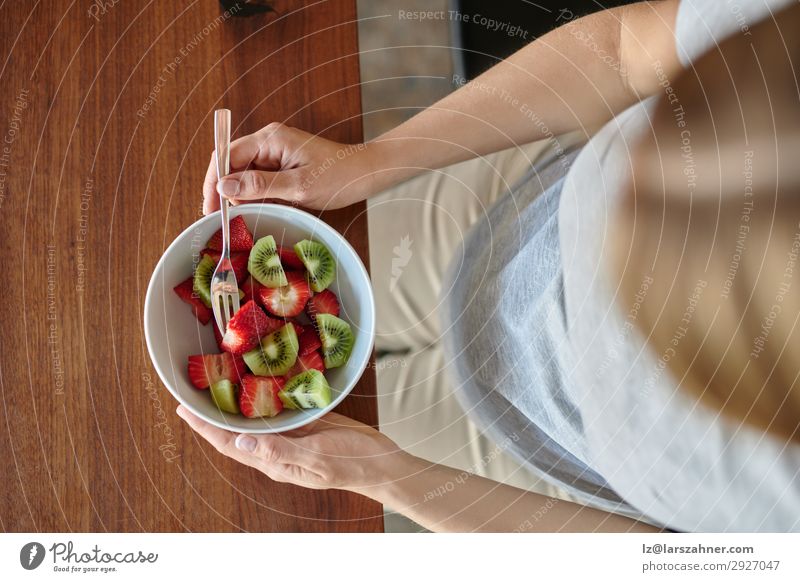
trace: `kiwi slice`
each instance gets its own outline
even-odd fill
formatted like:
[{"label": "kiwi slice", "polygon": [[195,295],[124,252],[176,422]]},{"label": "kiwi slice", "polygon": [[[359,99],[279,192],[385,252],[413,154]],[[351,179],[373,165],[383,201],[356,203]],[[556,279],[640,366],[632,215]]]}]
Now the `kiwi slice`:
[{"label": "kiwi slice", "polygon": [[207,307],[211,307],[211,294],[210,287],[211,279],[216,268],[216,264],[212,258],[208,255],[204,255],[197,265],[195,269],[193,280],[193,287],[194,291],[197,295]]},{"label": "kiwi slice", "polygon": [[251,250],[248,261],[248,271],[259,283],[267,287],[274,288],[284,286],[288,284],[279,256],[276,243],[273,236],[269,235],[262,238],[257,241]]},{"label": "kiwi slice", "polygon": [[299,346],[298,338],[294,326],[290,323],[261,339],[260,346],[243,354],[244,361],[254,374],[264,376],[279,376],[285,374],[296,362]]},{"label": "kiwi slice", "polygon": [[330,251],[321,243],[308,240],[302,240],[294,246],[295,252],[306,268],[307,272],[307,276],[311,289],[316,292],[320,292],[327,288],[334,280],[336,268],[336,263]]},{"label": "kiwi slice", "polygon": [[236,385],[227,379],[223,379],[211,385],[210,390],[213,402],[221,411],[235,414],[239,413],[239,409],[236,396]]},{"label": "kiwi slice", "polygon": [[311,369],[295,376],[290,379],[278,394],[285,407],[291,409],[326,408],[332,401],[332,395],[331,390],[323,374],[315,369]]},{"label": "kiwi slice", "polygon": [[335,316],[328,314],[320,314],[316,316],[316,321],[320,338],[322,345],[324,364],[327,369],[339,367],[346,363],[352,351],[354,342],[354,336],[348,323]]}]

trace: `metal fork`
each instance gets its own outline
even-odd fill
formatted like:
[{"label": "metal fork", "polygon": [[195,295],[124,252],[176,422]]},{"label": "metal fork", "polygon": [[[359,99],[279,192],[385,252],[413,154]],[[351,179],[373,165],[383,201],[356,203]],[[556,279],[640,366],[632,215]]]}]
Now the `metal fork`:
[{"label": "metal fork", "polygon": [[[212,276],[210,287],[214,317],[219,330],[224,335],[230,320],[240,307],[239,292],[238,286],[230,258],[230,240],[229,201],[224,197],[220,195],[220,207],[222,223],[222,248],[220,260]],[[228,174],[230,170],[230,134],[231,112],[226,109],[215,110],[215,149],[218,179]]]}]

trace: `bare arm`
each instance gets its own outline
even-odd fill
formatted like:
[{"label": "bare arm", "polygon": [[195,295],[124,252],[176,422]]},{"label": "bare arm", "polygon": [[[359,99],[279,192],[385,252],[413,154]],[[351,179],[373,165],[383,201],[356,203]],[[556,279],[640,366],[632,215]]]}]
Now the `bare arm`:
[{"label": "bare arm", "polygon": [[659,2],[645,2],[599,12],[577,19],[564,18],[563,25],[533,42],[461,88],[365,146],[346,146],[279,124],[270,124],[260,131],[234,141],[231,150],[232,175],[218,183],[214,163],[210,164],[204,187],[206,213],[217,208],[216,188],[235,202],[278,197],[310,208],[337,208],[361,201],[415,174],[488,153],[575,130],[591,132],[593,128],[640,99],[659,91],[655,62],[668,78],[679,69],[673,30],[679,0],[666,0]]},{"label": "bare arm", "polygon": [[393,466],[383,485],[367,490],[366,494],[401,513],[432,531],[445,532],[481,531],[486,532],[653,532],[660,531],[651,525],[625,517],[524,490],[441,465],[437,465],[415,457],[407,456]]},{"label": "bare arm", "polygon": [[678,0],[646,2],[603,11],[571,21],[567,13],[563,25],[535,41],[429,108],[375,140],[382,157],[388,157],[397,166],[408,166],[416,169],[387,171],[375,189],[380,190],[417,172],[416,168],[436,168],[484,154],[575,130],[590,130],[637,101],[658,91],[659,81],[654,63],[658,63],[668,77],[679,69],[674,34]]}]

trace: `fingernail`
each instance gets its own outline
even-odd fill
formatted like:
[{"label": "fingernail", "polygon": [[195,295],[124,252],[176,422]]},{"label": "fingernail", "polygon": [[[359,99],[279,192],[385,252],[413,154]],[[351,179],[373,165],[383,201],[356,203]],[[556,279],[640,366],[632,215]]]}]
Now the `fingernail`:
[{"label": "fingernail", "polygon": [[247,452],[253,452],[256,448],[257,443],[256,439],[251,436],[245,434],[241,434],[236,438],[235,445],[239,450]]},{"label": "fingernail", "polygon": [[238,190],[238,182],[235,180],[221,180],[217,182],[217,189],[218,193],[222,195],[227,197],[231,197],[235,195]]}]

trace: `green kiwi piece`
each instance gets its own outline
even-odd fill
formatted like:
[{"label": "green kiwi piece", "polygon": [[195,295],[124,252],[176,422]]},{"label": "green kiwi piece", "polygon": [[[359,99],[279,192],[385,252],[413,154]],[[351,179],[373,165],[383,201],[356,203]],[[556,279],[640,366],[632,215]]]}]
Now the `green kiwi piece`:
[{"label": "green kiwi piece", "polygon": [[311,369],[292,377],[278,394],[285,407],[291,409],[325,408],[332,402],[332,395],[331,390],[323,374],[315,369]]},{"label": "green kiwi piece", "polygon": [[349,324],[337,317],[330,314],[320,314],[316,316],[316,320],[323,351],[323,358],[326,369],[340,367],[346,363],[352,351],[354,343],[354,336]]},{"label": "green kiwi piece", "polygon": [[216,264],[212,258],[208,255],[204,255],[197,265],[195,269],[193,280],[193,287],[194,291],[197,295],[207,307],[211,307],[211,294],[210,287],[211,279],[216,268]]},{"label": "green kiwi piece", "polygon": [[239,413],[239,409],[236,396],[236,385],[227,379],[223,379],[211,385],[210,390],[213,402],[221,411],[235,414]]},{"label": "green kiwi piece", "polygon": [[308,281],[311,288],[314,292],[320,292],[326,289],[334,280],[336,269],[336,262],[327,247],[320,243],[308,240],[303,240],[294,245],[295,252],[306,268]]},{"label": "green kiwi piece", "polygon": [[244,361],[254,374],[264,376],[279,376],[285,374],[295,363],[298,355],[299,343],[294,326],[290,323],[263,338],[259,346],[243,355]]},{"label": "green kiwi piece", "polygon": [[270,235],[262,238],[257,241],[251,250],[248,261],[248,271],[258,282],[267,287],[274,288],[280,287],[288,284],[285,273],[281,264],[274,237]]}]

